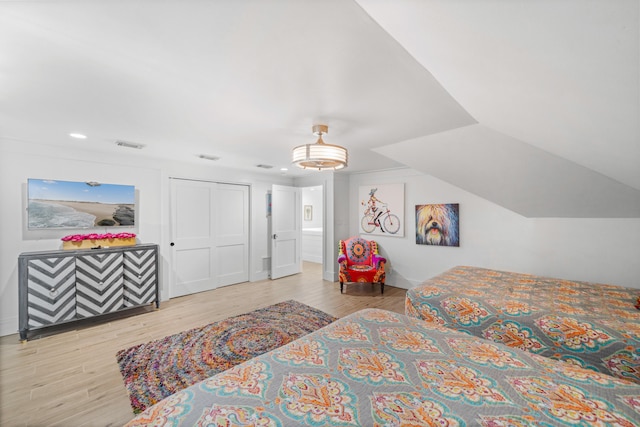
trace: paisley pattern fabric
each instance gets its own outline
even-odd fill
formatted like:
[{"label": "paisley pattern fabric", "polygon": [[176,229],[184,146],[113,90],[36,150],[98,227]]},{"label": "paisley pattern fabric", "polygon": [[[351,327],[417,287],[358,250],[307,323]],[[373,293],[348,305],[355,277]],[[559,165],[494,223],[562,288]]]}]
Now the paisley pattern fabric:
[{"label": "paisley pattern fabric", "polygon": [[640,424],[640,384],[596,372],[489,341],[399,314],[376,309],[367,309],[352,314],[308,335],[209,378],[159,402],[129,422],[128,426],[168,425],[173,426],[406,426],[541,426],[635,426]]},{"label": "paisley pattern fabric", "polygon": [[448,327],[523,350],[640,383],[640,312],[634,306],[639,290],[603,284],[573,281],[471,267],[461,266],[449,270],[408,291],[406,296],[405,311],[407,315]]}]

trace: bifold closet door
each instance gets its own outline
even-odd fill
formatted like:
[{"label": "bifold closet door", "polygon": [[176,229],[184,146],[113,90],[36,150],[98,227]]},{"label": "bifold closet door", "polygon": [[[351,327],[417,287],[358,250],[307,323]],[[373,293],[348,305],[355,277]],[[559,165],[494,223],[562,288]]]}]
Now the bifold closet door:
[{"label": "bifold closet door", "polygon": [[217,271],[218,285],[222,286],[249,281],[249,189],[246,185],[217,184],[215,195],[215,236]]},{"label": "bifold closet door", "polygon": [[179,179],[171,179],[171,234],[172,238],[171,283],[171,297],[175,297],[214,289],[219,286],[248,281],[249,265],[249,195],[248,186]]}]

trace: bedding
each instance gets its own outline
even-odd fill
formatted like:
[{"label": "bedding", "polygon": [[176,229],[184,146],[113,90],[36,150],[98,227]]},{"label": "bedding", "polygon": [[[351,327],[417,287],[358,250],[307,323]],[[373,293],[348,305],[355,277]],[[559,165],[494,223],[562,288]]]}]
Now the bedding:
[{"label": "bedding", "polygon": [[458,266],[428,280],[407,292],[405,309],[407,315],[462,331],[471,335],[503,343],[510,347],[520,349],[640,383],[640,312],[634,306],[640,290],[611,285],[565,280],[465,266]]},{"label": "bedding", "polygon": [[350,315],[293,342],[220,373],[164,399],[130,421],[127,426],[166,425],[223,425],[288,426],[311,425],[369,426],[422,425],[545,426],[562,425],[635,426],[640,422],[640,385],[488,341],[417,319],[378,309],[366,309]]}]

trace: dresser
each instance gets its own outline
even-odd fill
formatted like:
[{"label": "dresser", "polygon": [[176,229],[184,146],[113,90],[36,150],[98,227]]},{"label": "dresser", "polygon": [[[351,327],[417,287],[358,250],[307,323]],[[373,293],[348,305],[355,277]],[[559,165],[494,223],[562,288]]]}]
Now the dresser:
[{"label": "dresser", "polygon": [[21,340],[27,340],[28,332],[37,329],[93,317],[154,303],[159,309],[158,246],[154,244],[141,244],[132,246],[95,249],[47,251],[23,253],[19,255],[19,331]]}]

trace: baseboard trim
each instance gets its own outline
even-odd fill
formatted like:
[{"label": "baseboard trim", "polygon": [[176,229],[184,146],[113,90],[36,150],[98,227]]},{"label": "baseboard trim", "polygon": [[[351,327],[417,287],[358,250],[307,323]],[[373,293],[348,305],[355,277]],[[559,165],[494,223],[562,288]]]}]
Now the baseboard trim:
[{"label": "baseboard trim", "polygon": [[17,317],[15,318],[6,318],[0,320],[0,336],[6,336],[14,334],[17,334],[18,330],[18,321]]}]

